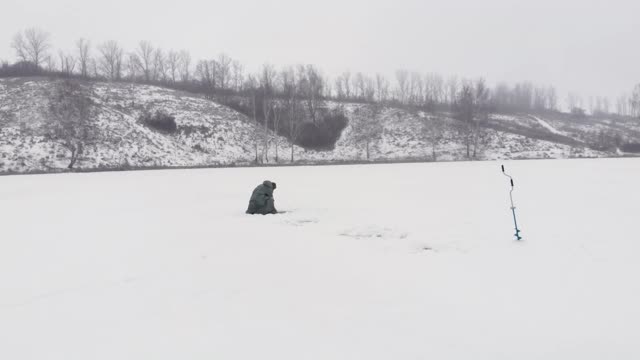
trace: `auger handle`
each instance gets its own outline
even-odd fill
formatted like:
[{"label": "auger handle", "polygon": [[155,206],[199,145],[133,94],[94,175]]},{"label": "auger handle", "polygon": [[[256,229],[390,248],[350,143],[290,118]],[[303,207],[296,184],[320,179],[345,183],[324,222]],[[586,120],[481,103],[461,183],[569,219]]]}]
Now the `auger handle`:
[{"label": "auger handle", "polygon": [[504,165],[501,166],[503,174],[508,177],[510,178],[510,182],[512,187],[514,187],[514,181],[512,177],[508,174],[506,173]]}]

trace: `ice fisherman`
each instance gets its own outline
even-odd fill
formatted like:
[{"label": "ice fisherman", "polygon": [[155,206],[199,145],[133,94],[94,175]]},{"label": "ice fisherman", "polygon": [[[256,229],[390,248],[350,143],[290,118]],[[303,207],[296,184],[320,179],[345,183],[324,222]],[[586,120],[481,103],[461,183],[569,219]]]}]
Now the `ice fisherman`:
[{"label": "ice fisherman", "polygon": [[277,214],[277,210],[275,209],[273,193],[276,188],[276,183],[266,180],[260,185],[255,188],[252,194],[250,199],[248,208],[246,212],[248,214],[260,214],[264,215],[269,214]]}]

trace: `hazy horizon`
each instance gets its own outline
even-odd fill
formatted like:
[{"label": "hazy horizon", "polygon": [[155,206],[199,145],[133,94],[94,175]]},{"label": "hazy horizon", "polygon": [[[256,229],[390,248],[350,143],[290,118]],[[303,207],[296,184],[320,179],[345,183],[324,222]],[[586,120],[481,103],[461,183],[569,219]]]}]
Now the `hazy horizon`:
[{"label": "hazy horizon", "polygon": [[391,80],[396,69],[472,78],[485,77],[490,83],[528,81],[541,85],[555,85],[560,93],[560,103],[564,105],[567,92],[577,92],[587,100],[589,96],[606,96],[613,100],[623,93],[629,93],[640,80],[640,49],[634,45],[640,32],[640,23],[634,18],[640,9],[640,2],[624,0],[610,1],[606,4],[596,1],[552,1],[520,2],[505,0],[486,0],[481,3],[467,0],[456,0],[443,3],[433,1],[399,0],[392,2],[354,0],[347,2],[328,0],[321,5],[316,2],[287,0],[273,1],[245,0],[230,2],[210,2],[187,0],[166,5],[147,0],[133,2],[120,0],[105,2],[70,0],[50,1],[34,0],[26,4],[14,0],[4,0],[1,10],[8,15],[0,25],[0,59],[15,60],[11,42],[15,33],[29,27],[37,27],[49,32],[55,49],[70,51],[78,37],[89,38],[95,45],[107,40],[116,40],[130,52],[140,40],[147,40],[164,49],[188,50],[194,59],[211,58],[223,52],[242,62],[249,71],[256,71],[264,62],[279,66],[311,62],[332,77],[345,71],[386,74]]}]

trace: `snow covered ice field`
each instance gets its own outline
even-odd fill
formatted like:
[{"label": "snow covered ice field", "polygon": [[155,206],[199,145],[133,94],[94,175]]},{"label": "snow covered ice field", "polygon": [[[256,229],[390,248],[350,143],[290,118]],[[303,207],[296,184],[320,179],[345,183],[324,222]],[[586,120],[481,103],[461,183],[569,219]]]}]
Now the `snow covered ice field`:
[{"label": "snow covered ice field", "polygon": [[[191,170],[0,177],[0,359],[133,359],[592,359],[640,359],[640,236],[636,233],[640,211],[640,159],[607,159],[599,160],[520,161],[504,163],[517,182],[514,197],[524,242],[515,242],[508,195],[509,185],[497,162]],[[275,216],[244,215],[251,190],[264,179],[277,181],[276,207],[289,212]]]}]

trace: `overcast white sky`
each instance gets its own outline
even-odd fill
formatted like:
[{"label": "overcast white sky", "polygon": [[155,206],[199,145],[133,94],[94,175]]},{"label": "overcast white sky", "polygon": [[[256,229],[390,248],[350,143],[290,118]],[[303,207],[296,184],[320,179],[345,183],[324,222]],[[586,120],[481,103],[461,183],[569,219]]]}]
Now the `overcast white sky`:
[{"label": "overcast white sky", "polygon": [[206,0],[163,1],[159,0],[2,0],[0,7],[0,59],[14,59],[10,43],[15,32],[28,27],[39,27],[51,33],[56,48],[71,49],[74,40],[80,37],[91,38],[95,44],[113,38],[131,50],[139,40],[150,40],[155,46],[189,50],[195,58],[214,57],[222,51],[241,61],[251,70],[266,62],[278,65],[305,63],[317,64],[325,73],[332,75],[347,70],[369,73],[381,72],[391,76],[397,68],[470,77],[484,77],[491,82],[530,80],[540,84],[555,84],[561,92],[578,91],[585,96],[600,95],[614,97],[631,90],[640,80],[640,0],[528,0],[396,0],[390,1],[368,0]]}]

